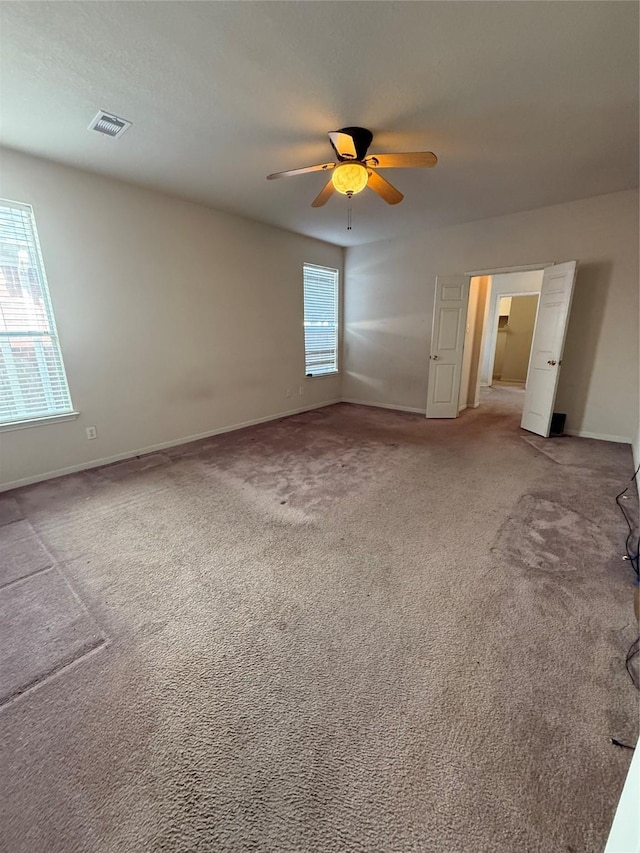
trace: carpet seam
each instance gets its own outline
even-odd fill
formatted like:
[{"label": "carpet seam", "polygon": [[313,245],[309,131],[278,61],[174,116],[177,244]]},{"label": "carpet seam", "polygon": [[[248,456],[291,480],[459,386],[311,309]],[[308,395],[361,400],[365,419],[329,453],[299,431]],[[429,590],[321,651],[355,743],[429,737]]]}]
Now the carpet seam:
[{"label": "carpet seam", "polygon": [[59,666],[53,668],[42,676],[35,679],[25,686],[14,691],[7,697],[0,701],[0,714],[7,708],[13,705],[24,697],[29,693],[36,690],[69,669],[80,663],[86,658],[93,655],[105,647],[109,645],[109,638],[103,636],[99,641],[82,650],[81,653]]},{"label": "carpet seam", "polygon": [[0,584],[0,590],[1,590],[32,578],[40,574],[57,568],[54,562],[52,564],[35,570],[18,578],[15,578],[3,584]]}]

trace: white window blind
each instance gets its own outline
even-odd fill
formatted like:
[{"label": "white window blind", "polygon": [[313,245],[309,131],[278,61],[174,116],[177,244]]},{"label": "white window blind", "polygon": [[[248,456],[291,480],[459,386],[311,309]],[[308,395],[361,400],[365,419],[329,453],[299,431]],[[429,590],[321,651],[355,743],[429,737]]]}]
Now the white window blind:
[{"label": "white window blind", "polygon": [[28,205],[0,199],[0,425],[71,413],[72,406],[57,335],[32,208]]},{"label": "white window blind", "polygon": [[306,375],[314,376],[337,372],[338,368],[338,270],[306,264],[303,271],[304,291],[305,371]]}]

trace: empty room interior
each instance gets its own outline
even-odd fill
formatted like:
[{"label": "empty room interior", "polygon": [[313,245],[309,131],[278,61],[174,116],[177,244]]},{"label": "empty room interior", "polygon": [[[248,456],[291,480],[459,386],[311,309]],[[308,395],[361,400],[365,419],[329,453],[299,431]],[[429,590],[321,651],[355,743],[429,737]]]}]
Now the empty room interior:
[{"label": "empty room interior", "polygon": [[639,513],[636,475],[640,466],[639,245],[639,6],[637,2],[279,2],[13,2],[0,4],[0,848],[11,853],[267,852],[290,853],[639,853]]}]

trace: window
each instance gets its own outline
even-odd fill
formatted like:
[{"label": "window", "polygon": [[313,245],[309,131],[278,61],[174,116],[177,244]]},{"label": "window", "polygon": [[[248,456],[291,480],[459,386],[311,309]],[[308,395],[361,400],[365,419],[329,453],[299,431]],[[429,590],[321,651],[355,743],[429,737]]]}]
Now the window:
[{"label": "window", "polygon": [[0,426],[72,413],[72,406],[57,335],[32,209],[29,205],[0,199]]},{"label": "window", "polygon": [[305,372],[307,376],[315,376],[338,372],[338,270],[306,264],[303,271],[304,289]]}]

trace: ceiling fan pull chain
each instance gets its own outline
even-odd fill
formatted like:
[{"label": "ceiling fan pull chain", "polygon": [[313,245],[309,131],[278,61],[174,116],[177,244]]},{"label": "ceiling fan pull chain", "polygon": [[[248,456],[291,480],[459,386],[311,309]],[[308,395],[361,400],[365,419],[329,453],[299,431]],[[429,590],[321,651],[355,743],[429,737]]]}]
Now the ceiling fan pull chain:
[{"label": "ceiling fan pull chain", "polygon": [[349,205],[347,213],[347,230],[352,230],[352,210],[351,205]]}]

